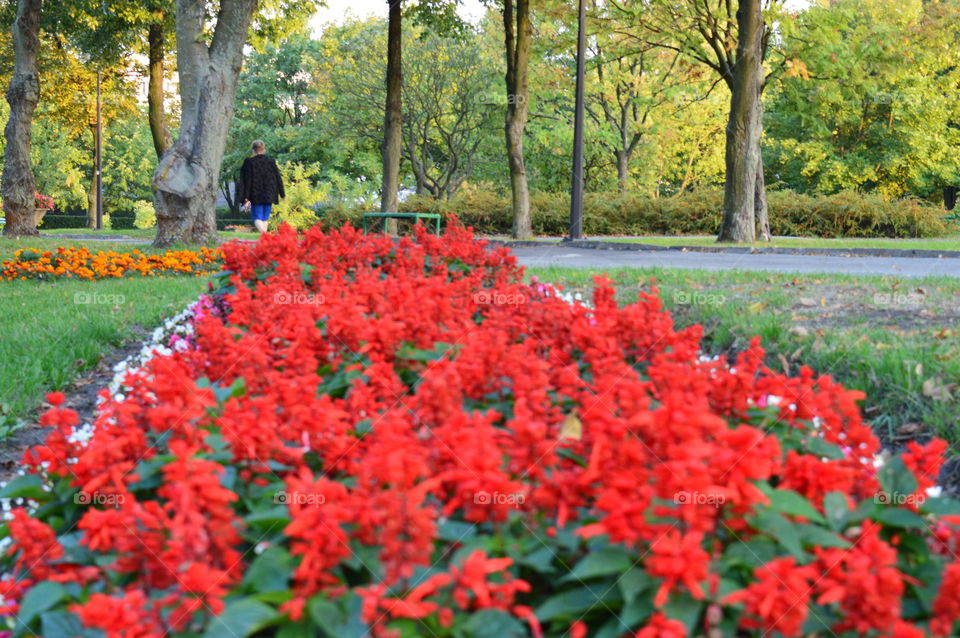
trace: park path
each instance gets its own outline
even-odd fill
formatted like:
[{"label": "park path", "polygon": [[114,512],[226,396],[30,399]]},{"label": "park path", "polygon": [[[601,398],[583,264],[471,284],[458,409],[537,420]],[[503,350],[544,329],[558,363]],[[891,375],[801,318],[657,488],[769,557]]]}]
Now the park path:
[{"label": "park path", "polygon": [[855,275],[889,275],[901,277],[960,277],[960,258],[842,256],[777,254],[741,254],[702,252],[684,252],[676,250],[603,250],[587,248],[576,248],[553,245],[549,246],[512,246],[511,249],[522,265],[529,267],[552,267],[585,268],[608,270],[624,268],[647,268],[654,267],[709,270],[713,271],[734,270],[793,273],[833,273]]}]

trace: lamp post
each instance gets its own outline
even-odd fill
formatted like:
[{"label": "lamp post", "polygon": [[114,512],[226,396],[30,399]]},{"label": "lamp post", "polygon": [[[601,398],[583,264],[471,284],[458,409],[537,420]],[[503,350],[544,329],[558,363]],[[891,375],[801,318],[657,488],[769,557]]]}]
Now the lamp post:
[{"label": "lamp post", "polygon": [[96,218],[95,230],[103,230],[103,205],[102,172],[102,125],[101,102],[101,73],[98,68],[97,73],[96,102],[96,133],[95,156]]},{"label": "lamp post", "polygon": [[584,113],[585,108],[584,103],[585,45],[585,0],[579,0],[578,15],[578,28],[575,117],[573,161],[569,234],[568,241],[579,240],[583,238],[583,191],[584,181],[583,177]]}]

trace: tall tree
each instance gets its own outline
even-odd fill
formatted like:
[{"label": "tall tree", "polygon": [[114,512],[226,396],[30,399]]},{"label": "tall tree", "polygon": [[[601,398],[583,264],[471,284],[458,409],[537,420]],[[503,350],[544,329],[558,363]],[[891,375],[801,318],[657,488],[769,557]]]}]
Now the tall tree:
[{"label": "tall tree", "polygon": [[172,144],[172,137],[167,125],[164,107],[165,49],[166,42],[165,14],[163,10],[159,9],[153,13],[154,20],[147,25],[148,67],[148,87],[147,94],[149,123],[157,158],[160,159]]},{"label": "tall tree", "polygon": [[[736,15],[738,28],[735,60],[726,59],[726,72],[730,77],[731,102],[726,132],[726,178],[724,192],[723,216],[718,241],[725,242],[751,242],[756,239],[758,222],[765,224],[765,220],[758,220],[756,213],[766,211],[766,203],[760,143],[762,126],[761,94],[763,79],[762,59],[765,26],[759,0],[740,0]],[[769,233],[764,239],[770,240]]]},{"label": "tall tree", "polygon": [[781,6],[783,0],[740,0],[736,5],[730,0],[700,0],[696,2],[674,2],[670,0],[655,0],[639,9],[619,0],[610,0],[613,7],[634,18],[630,26],[621,30],[644,42],[677,51],[712,68],[729,88],[731,97],[726,136],[726,172],[723,221],[718,239],[722,241],[749,242],[758,237],[769,240],[765,188],[760,151],[760,135],[762,131],[762,105],[760,96],[771,74],[783,68],[784,60],[770,75],[764,76],[763,65],[772,31],[764,16],[764,7],[768,10]]},{"label": "tall tree", "polygon": [[12,31],[15,60],[13,73],[6,95],[10,110],[10,115],[5,128],[5,152],[2,179],[2,188],[5,222],[4,237],[16,237],[38,234],[34,221],[35,196],[35,181],[30,158],[32,118],[39,100],[40,90],[38,59],[41,0],[19,0],[17,14]]},{"label": "tall tree", "polygon": [[[384,121],[384,133],[381,151],[383,168],[382,173],[381,212],[397,212],[398,206],[399,177],[402,148],[402,84],[402,13],[401,8],[402,0],[388,0],[389,8],[386,81],[386,99]],[[394,230],[394,225],[389,229]]]},{"label": "tall tree", "polygon": [[[208,243],[217,241],[215,211],[218,181],[228,131],[233,113],[237,81],[242,64],[244,46],[257,0],[221,0],[216,20],[209,21],[205,0],[177,0],[176,16],[177,56],[181,102],[181,120],[179,137],[160,160],[153,181],[157,194],[156,205],[158,229],[154,245],[166,246],[176,242]],[[205,27],[213,29],[209,44],[205,36]]]},{"label": "tall tree", "polygon": [[533,237],[532,229],[530,200],[523,148],[523,138],[529,109],[528,71],[533,29],[530,14],[529,0],[503,0],[503,18],[505,42],[506,73],[505,77],[507,105],[505,123],[505,137],[511,181],[513,223],[512,236],[517,239],[528,239]]}]

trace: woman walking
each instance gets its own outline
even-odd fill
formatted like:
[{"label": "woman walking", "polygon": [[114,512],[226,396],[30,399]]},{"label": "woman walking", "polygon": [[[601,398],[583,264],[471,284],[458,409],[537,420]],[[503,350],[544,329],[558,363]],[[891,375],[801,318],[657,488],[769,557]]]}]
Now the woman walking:
[{"label": "woman walking", "polygon": [[245,159],[240,172],[240,191],[245,210],[251,213],[254,226],[262,234],[267,232],[269,216],[272,212],[272,205],[279,203],[279,199],[285,197],[283,182],[279,170],[275,161],[266,155],[265,143],[260,139],[252,143],[253,156]]}]

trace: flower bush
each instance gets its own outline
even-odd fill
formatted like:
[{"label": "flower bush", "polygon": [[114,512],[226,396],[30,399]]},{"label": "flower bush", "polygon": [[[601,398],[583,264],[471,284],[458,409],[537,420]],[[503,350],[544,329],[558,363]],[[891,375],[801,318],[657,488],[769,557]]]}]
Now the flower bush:
[{"label": "flower bush", "polygon": [[44,209],[51,210],[55,207],[53,198],[50,196],[42,194],[35,190],[35,207],[40,209]]},{"label": "flower bush", "polygon": [[6,486],[0,496],[18,500],[6,528],[10,538],[0,590],[12,630],[46,636],[242,636],[639,637],[806,635],[913,637],[953,635],[960,610],[958,503],[937,494],[935,483],[945,445],[938,439],[896,455],[885,454],[856,407],[862,396],[808,370],[790,378],[764,368],[758,342],[732,362],[701,355],[699,326],[677,331],[653,290],[623,308],[602,278],[590,304],[567,300],[549,284],[525,284],[513,258],[453,226],[439,239],[421,230],[414,241],[313,228],[300,239],[288,226],[254,244],[227,244],[220,290],[188,332],[189,346],[153,357],[126,376],[123,392],[105,393],[91,436],[76,437],[77,418],[55,393],[41,423],[54,428],[46,442],[24,455],[28,474]]},{"label": "flower bush", "polygon": [[159,255],[147,255],[137,250],[126,253],[111,251],[98,251],[94,253],[84,247],[78,248],[72,247],[59,247],[54,251],[42,251],[35,249],[22,249],[15,252],[13,260],[4,260],[0,267],[3,279],[10,280],[71,278],[89,280],[116,278],[133,275],[146,276],[190,274],[198,276],[217,271],[221,268],[221,250],[202,247],[198,250],[169,250]]}]

